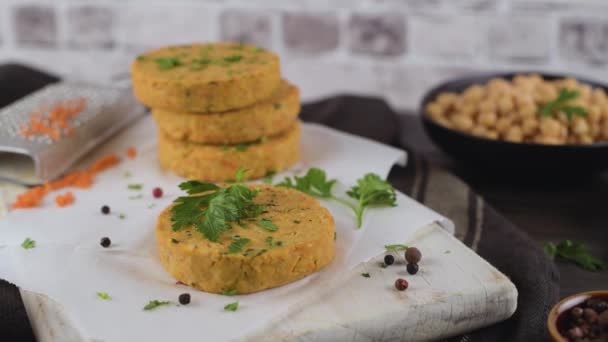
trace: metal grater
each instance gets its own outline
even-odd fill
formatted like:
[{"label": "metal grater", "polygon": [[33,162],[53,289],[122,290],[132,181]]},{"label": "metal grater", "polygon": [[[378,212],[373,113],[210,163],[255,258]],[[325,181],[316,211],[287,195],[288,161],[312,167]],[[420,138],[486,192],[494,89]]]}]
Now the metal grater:
[{"label": "metal grater", "polygon": [[[49,85],[0,110],[0,177],[11,181],[28,184],[35,184],[58,177],[63,173],[81,157],[127,124],[145,113],[145,108],[136,102],[129,87],[104,86],[80,83],[67,82]],[[60,101],[69,100],[81,97],[86,99],[86,106],[78,116],[69,122],[74,129],[73,135],[64,135],[58,140],[54,141],[47,136],[39,135],[24,137],[20,134],[20,128],[30,120],[30,113],[44,106],[50,107]]]}]

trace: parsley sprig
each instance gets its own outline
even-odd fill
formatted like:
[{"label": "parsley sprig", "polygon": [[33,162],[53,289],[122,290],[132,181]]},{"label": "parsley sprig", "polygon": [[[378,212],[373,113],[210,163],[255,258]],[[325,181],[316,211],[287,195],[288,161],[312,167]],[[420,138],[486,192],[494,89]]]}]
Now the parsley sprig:
[{"label": "parsley sprig", "polygon": [[172,303],[169,301],[163,301],[155,300],[151,300],[144,306],[143,310],[148,311],[155,309],[161,306],[169,305]]},{"label": "parsley sprig", "polygon": [[190,195],[177,198],[174,202],[175,204],[171,209],[172,229],[176,231],[192,225],[209,240],[216,242],[221,234],[231,228],[231,223],[241,223],[242,219],[255,217],[264,211],[264,206],[252,203],[259,190],[252,189],[241,183],[245,171],[241,169],[237,172],[236,183],[230,186],[222,188],[212,183],[197,181],[188,181],[180,184],[179,187]]},{"label": "parsley sprig", "polygon": [[566,88],[561,88],[558,95],[555,100],[545,103],[540,109],[541,115],[547,117],[555,115],[556,113],[563,112],[570,121],[575,115],[583,117],[587,116],[587,112],[584,107],[578,106],[569,105],[568,102],[577,98],[580,96],[580,92],[576,90],[570,90]]},{"label": "parsley sprig", "polygon": [[547,254],[553,258],[557,258],[574,263],[586,270],[594,272],[606,269],[608,265],[600,259],[593,257],[582,243],[569,240],[565,240],[555,245],[553,242],[544,242],[544,249]]},{"label": "parsley sprig", "polygon": [[25,249],[31,249],[36,247],[36,242],[30,238],[28,237],[22,242],[21,247]]},{"label": "parsley sprig", "polygon": [[348,196],[356,201],[356,203],[334,195],[331,191],[337,180],[333,179],[327,179],[325,171],[317,168],[310,168],[303,177],[294,176],[293,178],[285,178],[283,182],[276,185],[296,189],[312,196],[324,199],[333,200],[344,205],[352,210],[355,214],[358,228],[362,227],[362,219],[366,208],[378,206],[396,206],[396,195],[395,190],[390,183],[383,180],[376,174],[369,173],[357,180],[357,185],[353,186],[347,193]]},{"label": "parsley sprig", "polygon": [[403,244],[392,244],[390,245],[385,245],[386,252],[393,252],[404,251],[408,249],[408,246],[407,246]]},{"label": "parsley sprig", "polygon": [[172,69],[179,66],[183,64],[179,58],[175,57],[159,57],[155,59],[155,61],[159,69],[164,70]]}]

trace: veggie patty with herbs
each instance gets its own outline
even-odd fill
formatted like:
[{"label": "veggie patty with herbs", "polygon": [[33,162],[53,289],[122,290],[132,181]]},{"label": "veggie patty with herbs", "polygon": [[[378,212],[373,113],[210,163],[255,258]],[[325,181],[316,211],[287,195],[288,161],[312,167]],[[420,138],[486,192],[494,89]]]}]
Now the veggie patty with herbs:
[{"label": "veggie patty with herbs", "polygon": [[275,93],[269,98],[252,106],[220,113],[211,113],[173,112],[160,109],[153,109],[152,113],[156,122],[162,131],[171,139],[210,144],[236,144],[244,142],[252,142],[264,137],[277,135],[293,126],[300,111],[300,101],[298,88],[283,80],[281,85]]},{"label": "veggie patty with herbs", "polygon": [[[212,201],[218,201],[217,207],[211,208],[212,204],[196,206],[189,202],[196,196],[209,195],[205,191],[178,200],[160,214],[156,229],[156,235],[162,266],[174,277],[181,282],[206,292],[246,294],[288,284],[320,270],[334,259],[335,251],[335,224],[330,212],[315,199],[299,191],[287,188],[264,185],[249,186],[239,184],[231,186],[239,191],[223,192],[219,187]],[[261,208],[258,213],[240,218],[240,222],[224,220],[218,223],[215,216],[210,215],[207,221],[189,223],[193,214],[187,210],[194,210],[200,214],[205,210],[222,210],[225,206],[218,202],[233,202],[228,197],[252,190],[256,192],[247,210],[254,211]],[[171,209],[181,205],[188,207],[177,210]],[[218,225],[227,225],[217,230]],[[208,235],[201,234],[201,229]],[[204,226],[198,230],[196,226]]]},{"label": "veggie patty with herbs", "polygon": [[224,42],[222,43],[205,43],[171,46],[150,51],[136,58],[131,67],[132,84],[135,95],[139,101],[149,107],[171,111],[202,112],[200,113],[221,112],[249,106],[271,96],[281,84],[279,57],[271,52],[249,44]]},{"label": "veggie patty with herbs", "polygon": [[209,181],[232,181],[237,170],[242,167],[248,170],[247,176],[251,179],[260,178],[272,172],[279,172],[296,163],[300,158],[300,146],[301,124],[297,122],[283,134],[262,140],[258,142],[233,145],[208,145],[170,139],[163,131],[159,131],[158,148],[160,166],[185,178]]}]

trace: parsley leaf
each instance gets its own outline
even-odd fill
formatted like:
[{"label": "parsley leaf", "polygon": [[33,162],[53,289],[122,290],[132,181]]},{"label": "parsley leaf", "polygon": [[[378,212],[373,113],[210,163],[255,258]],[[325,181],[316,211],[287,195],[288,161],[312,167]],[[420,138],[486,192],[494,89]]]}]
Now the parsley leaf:
[{"label": "parsley leaf", "polygon": [[332,187],[336,184],[336,179],[328,180],[325,171],[317,168],[312,168],[307,171],[306,175],[302,177],[294,176],[293,179],[289,178],[285,178],[283,182],[276,185],[279,186],[287,187],[296,189],[302,192],[306,193],[315,197],[326,198],[328,199],[333,197],[332,192]]},{"label": "parsley leaf", "polygon": [[239,306],[239,302],[237,301],[232,303],[231,303],[224,306],[224,310],[226,311],[230,311],[234,312],[237,311],[237,310]]},{"label": "parsley leaf", "polygon": [[234,63],[239,61],[244,57],[241,55],[230,55],[232,56],[228,56],[223,59],[225,62]]},{"label": "parsley leaf", "polygon": [[176,57],[159,57],[155,59],[155,61],[159,69],[164,70],[166,70],[174,68],[179,66],[183,64],[182,63],[180,59]]},{"label": "parsley leaf", "polygon": [[31,249],[35,247],[36,247],[36,242],[30,238],[28,237],[22,242],[21,247],[25,249]]},{"label": "parsley leaf", "polygon": [[365,272],[367,273],[361,273],[361,276],[366,278],[370,278],[371,277],[369,273]]},{"label": "parsley leaf", "polygon": [[148,311],[155,309],[158,307],[166,305],[170,305],[172,303],[169,301],[164,301],[154,300],[150,300],[149,303],[144,306],[143,310]]},{"label": "parsley leaf", "polygon": [[239,152],[243,152],[247,150],[249,148],[249,144],[245,143],[240,143],[236,145],[235,146],[235,150]]},{"label": "parsley leaf", "polygon": [[224,290],[222,293],[222,295],[227,296],[235,296],[237,294],[237,290],[235,289],[227,289],[229,290]]},{"label": "parsley leaf", "polygon": [[[225,188],[220,188],[214,184],[196,181],[190,181],[180,184],[180,188],[192,196],[179,197],[174,201],[175,205],[171,208],[172,216],[172,226],[175,231],[192,225],[209,240],[217,241],[221,233],[231,229],[230,223],[240,223],[241,218],[248,218],[257,216],[264,210],[263,206],[252,203],[258,191],[238,183]],[[242,169],[237,172],[237,181],[242,180],[243,174],[247,171]]]},{"label": "parsley leaf", "polygon": [[109,294],[105,292],[97,292],[96,295],[101,299],[106,300],[110,300],[111,298]]},{"label": "parsley leaf", "polygon": [[540,109],[541,115],[547,117],[555,115],[556,113],[563,112],[570,121],[575,115],[583,117],[587,115],[586,109],[580,106],[571,106],[566,103],[577,98],[580,96],[580,92],[576,90],[570,90],[566,88],[561,88],[557,98],[544,104]]},{"label": "parsley leaf", "polygon": [[408,249],[408,246],[407,246],[403,244],[393,244],[391,245],[385,245],[386,252],[394,252],[403,251]]},{"label": "parsley leaf", "polygon": [[143,188],[143,184],[128,184],[128,186],[127,186],[129,190],[141,190]]},{"label": "parsley leaf", "polygon": [[261,227],[269,231],[273,232],[278,230],[278,227],[273,223],[271,219],[267,218],[263,218],[261,219],[256,221],[256,224]]},{"label": "parsley leaf", "polygon": [[358,227],[361,227],[363,214],[366,208],[372,206],[396,206],[396,194],[395,190],[391,184],[383,180],[378,175],[371,173],[367,173],[364,177],[357,180],[357,185],[352,187],[347,193],[347,195],[354,199],[358,200],[358,204],[355,210],[356,218],[357,216]]},{"label": "parsley leaf", "polygon": [[565,240],[557,244],[550,242],[545,242],[543,247],[545,251],[550,257],[572,262],[586,270],[594,272],[606,269],[608,266],[605,262],[592,256],[587,249],[582,243],[569,240]]},{"label": "parsley leaf", "polygon": [[251,240],[247,238],[235,237],[233,237],[232,240],[233,241],[228,247],[228,252],[229,254],[233,254],[241,252],[243,250],[244,246],[248,244]]},{"label": "parsley leaf", "polygon": [[357,185],[352,187],[346,194],[357,201],[357,205],[353,204],[349,201],[333,195],[332,189],[336,182],[336,179],[327,179],[325,171],[317,168],[310,168],[303,177],[295,176],[292,178],[286,178],[280,183],[276,185],[291,188],[298,190],[315,197],[334,200],[353,210],[357,219],[357,227],[361,228],[362,222],[362,218],[365,208],[372,206],[396,206],[396,193],[391,184],[383,180],[376,174],[369,173],[357,180]]}]

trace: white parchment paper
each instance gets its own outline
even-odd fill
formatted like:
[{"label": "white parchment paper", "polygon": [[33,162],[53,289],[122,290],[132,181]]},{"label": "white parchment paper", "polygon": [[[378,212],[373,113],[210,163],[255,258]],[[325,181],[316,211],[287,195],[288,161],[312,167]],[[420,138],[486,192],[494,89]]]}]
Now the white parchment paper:
[{"label": "white parchment paper", "polygon": [[[109,152],[125,151],[128,146],[138,146],[138,157],[133,160],[125,160],[117,167],[99,174],[94,186],[88,190],[72,190],[77,199],[74,205],[64,208],[55,208],[50,195],[41,208],[11,211],[0,223],[0,277],[13,282],[25,289],[44,294],[60,303],[72,317],[76,326],[87,338],[108,341],[161,341],[198,338],[207,341],[221,341],[242,338],[284,315],[288,309],[319,293],[343,271],[382,253],[384,245],[403,242],[418,229],[434,221],[441,221],[448,229],[452,229],[448,220],[400,193],[397,207],[367,210],[362,229],[356,229],[353,214],[340,205],[323,201],[335,217],[337,234],[337,258],[322,271],[289,285],[251,295],[230,297],[205,293],[180,285],[163,270],[158,261],[154,232],[156,218],[160,211],[181,193],[177,186],[183,179],[160,170],[157,163],[155,129],[150,117],[146,117],[89,156],[89,161]],[[313,166],[326,170],[329,177],[340,179],[336,192],[349,188],[363,173],[374,172],[385,178],[395,163],[405,164],[406,158],[404,151],[336,131],[319,125],[305,124],[303,128],[303,162],[291,170],[275,177],[276,182],[286,175],[304,171]],[[187,306],[172,305],[144,312],[142,307],[151,299],[176,301],[182,292],[190,292],[193,301]],[[27,236],[36,241],[37,247],[28,251],[19,246]],[[223,306],[237,300],[241,303],[238,312],[225,312]],[[106,249],[99,247],[99,239],[104,236],[112,238],[112,246]],[[166,192],[161,199],[153,199],[152,188],[159,186]],[[112,215],[101,215],[100,208],[104,203],[111,207]],[[107,292],[113,299],[105,301],[96,297],[96,292]],[[128,190],[127,185],[134,183],[144,184],[141,191]],[[142,199],[128,199],[141,193]]]}]

